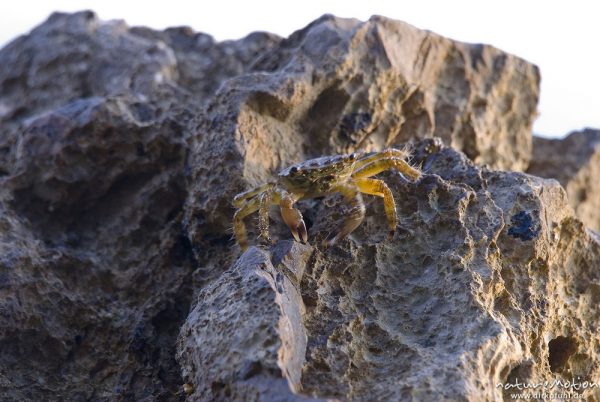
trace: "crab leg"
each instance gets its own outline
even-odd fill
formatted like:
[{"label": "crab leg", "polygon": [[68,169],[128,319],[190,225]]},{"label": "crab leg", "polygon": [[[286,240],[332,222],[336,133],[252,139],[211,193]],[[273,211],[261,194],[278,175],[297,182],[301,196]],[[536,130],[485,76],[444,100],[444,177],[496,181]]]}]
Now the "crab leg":
[{"label": "crab leg", "polygon": [[270,243],[271,239],[269,233],[269,208],[272,203],[272,195],[270,191],[268,191],[260,195],[259,200],[259,219],[258,223],[260,235],[266,242]]},{"label": "crab leg", "polygon": [[293,208],[296,201],[290,194],[284,191],[278,191],[274,201],[278,198],[282,217],[284,221],[289,228],[296,241],[300,242],[301,238],[303,243],[307,243],[308,237],[306,227],[301,213],[297,208]]},{"label": "crab leg", "polygon": [[243,205],[246,200],[255,196],[260,193],[264,192],[271,189],[275,185],[272,183],[265,184],[250,190],[237,195],[233,200],[232,204],[237,208],[239,208]]},{"label": "crab leg", "polygon": [[247,202],[239,209],[235,213],[233,219],[233,228],[234,234],[242,250],[246,250],[248,246],[247,233],[245,225],[243,219],[247,216],[259,210],[261,204],[259,198],[253,198]]},{"label": "crab leg", "polygon": [[361,223],[365,215],[365,207],[359,189],[355,183],[344,183],[333,188],[333,191],[336,191],[342,194],[351,207],[350,211],[340,231],[330,240],[326,244],[330,246],[335,244],[336,242],[345,237],[355,230]]},{"label": "crab leg", "polygon": [[360,169],[365,166],[377,160],[384,158],[397,158],[405,160],[408,156],[408,152],[406,150],[402,149],[389,148],[379,152],[375,152],[369,153],[356,161],[354,168],[355,171]]},{"label": "crab leg", "polygon": [[395,232],[398,220],[397,215],[395,201],[392,193],[388,186],[381,180],[368,178],[356,179],[355,182],[359,190],[363,193],[382,197],[384,202],[384,207],[390,228],[388,238],[392,238]]},{"label": "crab leg", "polygon": [[386,170],[393,168],[414,180],[418,179],[421,174],[419,170],[411,166],[403,159],[395,157],[388,157],[382,154],[382,156],[363,166],[354,171],[352,175],[353,178],[358,179],[370,177]]}]

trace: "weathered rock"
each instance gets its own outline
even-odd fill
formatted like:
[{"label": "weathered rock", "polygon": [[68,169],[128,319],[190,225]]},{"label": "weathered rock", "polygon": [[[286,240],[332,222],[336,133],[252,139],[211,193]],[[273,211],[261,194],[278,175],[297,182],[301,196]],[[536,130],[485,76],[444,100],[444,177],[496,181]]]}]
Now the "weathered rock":
[{"label": "weathered rock", "polygon": [[[183,374],[193,386],[192,400],[204,401],[223,400],[284,401],[308,400],[292,393],[287,382],[282,376],[279,364],[292,384],[298,384],[300,380],[300,366],[304,358],[306,336],[300,321],[302,314],[302,300],[296,288],[304,266],[313,248],[289,242],[280,243],[271,260],[265,252],[255,248],[250,249],[231,269],[200,291],[199,302],[191,312],[181,332],[178,357],[182,364]],[[275,304],[273,289],[279,289],[277,304]],[[287,258],[283,260],[277,258],[278,254]]]},{"label": "weathered rock", "polygon": [[54,13],[45,23],[0,50],[0,202],[2,214],[0,279],[2,283],[0,346],[2,350],[0,392],[3,400],[26,400],[182,398],[180,369],[175,360],[175,338],[190,305],[192,269],[196,268],[188,239],[181,227],[182,204],[186,196],[185,170],[187,125],[221,82],[246,70],[253,58],[280,40],[274,35],[255,33],[239,41],[216,43],[210,36],[179,28],[158,32],[143,28],[129,28],[122,21],[102,22],[90,11],[72,14]]},{"label": "weathered rock", "polygon": [[590,228],[600,232],[600,130],[587,129],[571,133],[563,139],[548,139],[534,136],[533,147],[533,156],[527,172],[537,176],[557,179],[566,190],[569,198],[569,202],[578,217]]},{"label": "weathered rock", "polygon": [[192,195],[187,217],[194,242],[224,231],[232,211],[228,206],[236,192],[266,181],[281,168],[312,157],[345,152],[360,148],[377,149],[419,138],[438,136],[476,161],[500,168],[522,170],[528,165],[531,149],[531,125],[535,114],[539,89],[539,73],[535,66],[489,46],[459,43],[401,22],[374,16],[368,22],[324,16],[286,39],[256,62],[249,73],[227,80],[210,102],[197,130],[192,158]]},{"label": "weathered rock", "polygon": [[164,31],[158,31],[142,27],[133,27],[129,32],[158,43],[163,42],[173,51],[176,61],[176,80],[177,85],[192,94],[195,99],[202,103],[207,102],[227,79],[243,74],[252,68],[254,61],[280,43],[281,38],[273,34],[262,32],[254,32],[239,40],[230,40],[216,43],[210,35],[193,31],[188,27],[169,28]]},{"label": "weathered rock", "polygon": [[[181,379],[174,355],[174,343],[180,324],[187,314],[191,296],[190,276],[194,266],[189,242],[181,230],[181,209],[186,194],[183,171],[187,151],[176,116],[158,116],[152,106],[117,97],[81,99],[29,121],[19,137],[13,174],[0,180],[2,191],[0,275],[3,279],[0,294],[0,365],[3,369],[0,390],[4,400],[36,400],[141,399],[149,396],[168,398],[180,391]],[[140,121],[141,109],[145,117]]]},{"label": "weathered rock", "polygon": [[[597,377],[598,347],[593,330],[598,317],[598,239],[573,218],[558,184],[522,174],[483,170],[436,139],[418,143],[412,157],[428,174],[415,184],[394,173],[381,174],[394,191],[400,211],[400,227],[393,242],[386,242],[386,223],[380,199],[369,199],[367,219],[351,238],[329,250],[282,241],[267,250],[254,247],[240,257],[230,237],[231,198],[238,191],[267,180],[280,168],[309,157],[361,148],[374,149],[437,135],[478,162],[501,168],[521,169],[529,162],[529,131],[538,96],[538,68],[489,46],[461,44],[379,16],[364,23],[324,16],[286,39],[258,32],[238,41],[216,43],[209,36],[178,27],[160,32],[119,22],[99,22],[92,12],[53,15],[43,24],[0,51],[0,394],[3,400],[183,400],[206,400],[405,399],[501,400],[502,394],[492,382],[567,376]],[[343,211],[338,196],[299,203],[309,227],[312,245],[338,227]],[[290,239],[278,216],[271,227],[275,239]]]},{"label": "weathered rock", "polygon": [[188,28],[174,28],[159,32],[144,28],[130,28],[122,21],[101,22],[93,12],[86,11],[73,14],[53,13],[47,21],[33,30],[30,34],[17,38],[0,51],[0,125],[2,132],[0,140],[0,175],[10,172],[14,161],[13,148],[24,121],[40,114],[81,98],[125,95],[142,103],[151,102],[164,112],[187,107],[195,112],[226,79],[243,73],[260,53],[267,51],[280,40],[275,35],[256,33],[238,41],[215,42],[209,35],[193,32]]},{"label": "weathered rock", "polygon": [[100,22],[92,11],[72,14],[54,13],[45,23],[0,50],[0,178],[2,213],[2,290],[0,343],[2,350],[0,367],[11,367],[11,372],[2,371],[0,390],[3,400],[128,399],[158,398],[163,400],[182,399],[180,367],[175,360],[175,338],[190,306],[192,270],[196,268],[188,239],[181,226],[182,203],[186,196],[185,171],[187,125],[222,81],[246,71],[253,58],[280,40],[274,35],[255,33],[241,40],[217,43],[209,36],[180,27],[159,32],[143,28],[130,28],[122,21]]},{"label": "weathered rock", "polygon": [[29,35],[19,38],[0,51],[0,139],[2,154],[0,185],[0,274],[1,280],[0,325],[1,371],[0,392],[3,400],[100,400],[157,398],[172,399],[181,392],[180,368],[174,358],[176,334],[188,312],[192,290],[190,279],[194,265],[190,243],[181,228],[181,210],[186,194],[184,171],[187,149],[184,133],[193,103],[181,89],[155,78],[162,72],[168,76],[176,61],[168,47],[133,37],[122,23],[100,23],[93,14],[86,12],[72,15],[56,14]]},{"label": "weathered rock", "polygon": [[[497,384],[561,380],[597,381],[600,346],[597,336],[600,287],[600,246],[573,217],[563,189],[556,182],[518,173],[482,170],[471,164],[465,157],[433,140],[417,145],[415,159],[427,168],[427,173],[417,184],[408,184],[392,173],[385,176],[399,205],[400,227],[394,240],[386,243],[379,234],[386,226],[380,199],[370,200],[366,221],[348,240],[333,248],[292,249],[281,241],[269,253],[252,248],[211,286],[204,289],[182,332],[180,354],[186,377],[201,392],[229,390],[228,400],[241,400],[239,388],[247,389],[249,381],[241,368],[250,365],[263,367],[253,360],[263,352],[268,367],[275,368],[276,349],[280,349],[278,363],[295,392],[316,398],[365,401],[386,400],[455,400],[488,401],[510,400],[510,390],[504,391]],[[338,224],[321,208],[314,226],[309,229],[312,239],[321,231]],[[581,391],[587,400],[598,399],[598,389]],[[277,263],[284,249],[285,266],[301,267],[289,270]]]}]

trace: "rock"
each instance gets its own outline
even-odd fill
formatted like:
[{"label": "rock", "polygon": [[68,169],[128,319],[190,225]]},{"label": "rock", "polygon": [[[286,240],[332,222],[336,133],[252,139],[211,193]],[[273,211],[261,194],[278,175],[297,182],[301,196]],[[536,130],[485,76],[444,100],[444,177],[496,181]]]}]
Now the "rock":
[{"label": "rock", "polygon": [[[91,12],[52,15],[45,23],[0,50],[0,369],[0,393],[4,400],[185,400],[231,400],[286,401],[340,399],[499,400],[504,396],[494,382],[598,376],[598,347],[594,331],[598,316],[598,237],[571,216],[563,189],[554,181],[478,167],[472,160],[496,168],[522,169],[529,161],[531,124],[537,103],[539,78],[537,67],[489,46],[463,44],[378,16],[366,22],[324,16],[286,39],[258,32],[237,41],[215,42],[210,36],[179,27],[160,31],[100,20]],[[390,243],[381,200],[368,197],[366,220],[349,238],[330,250],[321,249],[318,241],[337,229],[344,212],[343,201],[336,195],[299,203],[309,228],[311,246],[294,243],[278,215],[272,218],[273,245],[262,247],[251,230],[252,247],[241,256],[231,237],[232,198],[237,192],[270,179],[278,169],[310,157],[362,148],[370,150],[412,142],[412,162],[425,170],[424,178],[415,184],[390,171],[380,175],[393,189],[400,212],[400,227]]]},{"label": "rock", "polygon": [[158,31],[142,27],[132,27],[130,33],[143,37],[157,43],[163,43],[173,51],[176,61],[176,81],[177,85],[190,93],[199,102],[203,103],[208,101],[219,88],[223,82],[232,77],[238,76],[250,70],[255,60],[278,44],[282,39],[276,35],[263,32],[254,32],[239,40],[229,40],[217,43],[210,35],[196,32],[188,27],[169,28],[164,31]]},{"label": "rock", "polygon": [[[300,377],[299,367],[304,358],[306,339],[303,327],[300,323],[302,300],[294,285],[302,275],[301,271],[313,248],[288,241],[280,243],[273,254],[273,262],[266,253],[256,248],[249,249],[233,267],[199,292],[200,301],[191,312],[181,331],[178,356],[185,376],[193,386],[192,400],[202,401],[225,400],[288,401],[304,401],[308,399],[293,394],[282,376],[283,371],[293,387],[299,383]],[[278,252],[294,265],[288,267],[285,260],[276,260]],[[293,269],[299,269],[298,276],[294,275]]]},{"label": "rock", "polygon": [[3,400],[182,399],[180,368],[175,359],[175,339],[188,312],[192,294],[191,277],[195,265],[189,241],[181,227],[181,212],[187,191],[183,173],[188,149],[184,133],[195,102],[178,87],[155,79],[160,72],[172,77],[176,61],[168,47],[132,36],[123,23],[100,23],[91,12],[52,15],[46,23],[0,50],[1,157],[0,194],[0,312],[0,368],[0,392]]},{"label": "rock", "polygon": [[438,136],[479,163],[505,169],[522,170],[528,165],[531,149],[531,125],[535,114],[539,90],[538,67],[489,46],[459,43],[384,17],[374,17],[365,22],[326,15],[310,24],[262,55],[248,73],[228,80],[209,103],[196,131],[201,134],[193,138],[191,202],[187,214],[194,242],[201,242],[204,237],[214,237],[223,232],[232,212],[229,205],[235,193],[267,181],[279,170],[291,164],[317,156],[349,152],[359,148],[373,150],[421,138]]},{"label": "rock", "polygon": [[[387,228],[380,199],[370,200],[366,221],[349,239],[330,249],[291,247],[283,240],[267,252],[251,247],[217,282],[204,289],[180,336],[180,359],[195,368],[183,373],[205,397],[193,400],[218,399],[224,395],[204,393],[218,381],[218,391],[228,390],[227,400],[245,400],[238,389],[249,381],[236,369],[262,353],[267,367],[276,367],[275,356],[292,389],[302,395],[330,400],[461,400],[482,401],[509,400],[516,389],[503,391],[503,384],[551,382],[555,379],[593,381],[599,377],[596,325],[600,312],[598,301],[600,286],[600,243],[590,236],[568,208],[566,194],[557,182],[514,172],[503,172],[477,168],[462,155],[436,141],[427,140],[416,145],[415,160],[427,167],[427,173],[417,184],[407,184],[394,174],[385,175],[399,205],[400,227],[394,240],[386,243],[378,234]],[[317,221],[331,227],[337,224],[326,211],[320,210]],[[581,391],[585,399],[598,398],[597,388]],[[275,263],[283,258],[287,264],[302,268],[286,269]],[[308,229],[312,238],[316,236],[314,227]],[[305,357],[287,359],[289,355]],[[262,369],[254,375],[261,378]]]},{"label": "rock", "polygon": [[196,268],[191,245],[181,226],[182,205],[187,193],[185,178],[188,125],[211,94],[226,78],[243,73],[257,55],[279,41],[275,35],[256,33],[238,41],[216,42],[210,36],[178,27],[159,32],[144,28],[130,28],[122,21],[101,22],[92,11],[70,14],[56,13],[29,34],[16,39],[0,51],[0,193],[6,237],[2,238],[5,258],[0,266],[0,278],[4,278],[0,342],[3,352],[0,367],[11,367],[10,373],[1,374],[0,393],[11,400],[118,398],[137,400],[145,398],[182,399],[180,367],[175,360],[175,339],[183,319],[187,316],[192,296],[192,271]]},{"label": "rock", "polygon": [[[181,230],[181,210],[186,193],[183,175],[186,147],[175,115],[161,116],[150,105],[119,97],[82,99],[30,120],[19,137],[13,174],[0,180],[2,199],[0,276],[2,280],[0,295],[0,367],[11,367],[10,371],[3,370],[0,392],[6,400],[55,400],[168,398],[181,390],[180,370],[174,358],[174,342],[181,323],[187,314],[191,297],[190,279],[194,264],[190,243]],[[141,121],[140,110],[148,115]]]},{"label": "rock", "polygon": [[271,34],[255,33],[241,40],[217,43],[208,35],[194,32],[187,28],[174,28],[159,32],[144,28],[130,28],[122,21],[101,22],[91,10],[73,14],[53,13],[47,21],[28,34],[17,38],[0,51],[0,123],[3,133],[0,143],[0,175],[9,173],[14,161],[13,148],[24,121],[38,115],[82,98],[125,95],[142,103],[151,102],[164,112],[187,107],[195,112],[226,79],[243,73],[257,56],[279,42],[279,38]]},{"label": "rock", "polygon": [[548,139],[534,136],[533,146],[533,156],[527,172],[537,176],[557,179],[566,190],[569,198],[569,204],[573,207],[578,217],[590,228],[600,232],[600,182],[598,178],[600,174],[600,130],[587,129],[571,133],[565,139]]}]

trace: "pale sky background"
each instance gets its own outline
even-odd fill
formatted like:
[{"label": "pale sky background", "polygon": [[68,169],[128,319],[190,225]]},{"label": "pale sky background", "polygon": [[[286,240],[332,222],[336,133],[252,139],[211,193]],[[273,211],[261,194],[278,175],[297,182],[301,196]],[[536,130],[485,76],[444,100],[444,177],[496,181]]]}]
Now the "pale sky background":
[{"label": "pale sky background", "polygon": [[103,20],[124,19],[130,25],[144,25],[158,29],[174,26],[188,25],[197,31],[209,33],[218,40],[236,39],[258,29],[286,36],[326,13],[365,20],[375,14],[405,21],[415,26],[461,41],[489,44],[529,60],[540,67],[542,77],[539,116],[534,126],[535,134],[547,136],[562,136],[570,131],[588,127],[600,128],[600,40],[600,3],[594,1],[574,0],[567,2],[558,1],[510,0],[499,1],[469,0],[446,1],[420,0],[345,0],[269,1],[265,0],[231,1],[226,0],[196,1],[171,0],[167,1],[64,0],[46,1],[19,0],[15,1],[0,1],[0,46],[38,25],[54,11],[94,10]]}]

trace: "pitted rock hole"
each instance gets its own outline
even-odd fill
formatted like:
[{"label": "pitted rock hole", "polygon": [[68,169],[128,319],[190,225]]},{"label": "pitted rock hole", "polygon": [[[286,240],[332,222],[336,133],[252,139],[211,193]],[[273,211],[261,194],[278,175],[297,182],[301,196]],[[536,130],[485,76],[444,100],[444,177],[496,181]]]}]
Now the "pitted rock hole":
[{"label": "pitted rock hole", "polygon": [[511,226],[508,231],[508,234],[523,241],[531,240],[538,236],[541,229],[539,221],[534,217],[532,217],[531,213],[527,211],[522,211],[515,214],[511,217]]},{"label": "pitted rock hole", "polygon": [[577,351],[578,347],[577,343],[574,339],[567,337],[559,336],[548,343],[549,353],[549,360],[550,368],[553,373],[557,373],[562,372],[571,356]]}]

